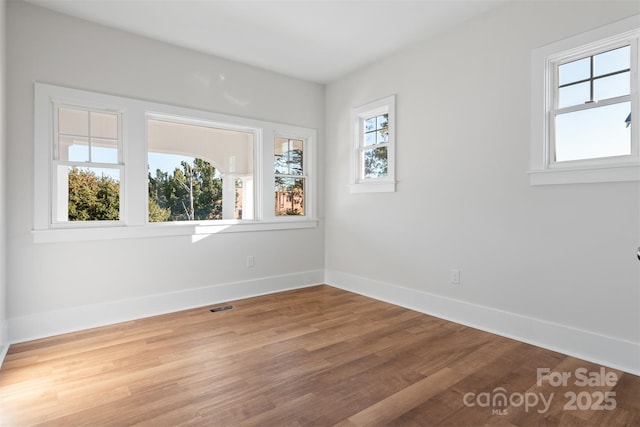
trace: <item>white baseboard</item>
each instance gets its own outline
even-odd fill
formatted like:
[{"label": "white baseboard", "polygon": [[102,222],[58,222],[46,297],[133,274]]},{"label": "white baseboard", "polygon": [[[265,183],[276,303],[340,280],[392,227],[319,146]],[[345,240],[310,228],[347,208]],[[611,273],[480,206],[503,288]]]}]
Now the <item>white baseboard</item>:
[{"label": "white baseboard", "polygon": [[[304,272],[224,284],[169,293],[84,306],[8,319],[1,327],[10,344],[143,318],[182,310],[326,283],[332,286],[499,335],[507,337],[630,373],[640,376],[640,344],[563,325],[421,291],[402,287],[336,271],[313,270]],[[8,349],[8,343],[0,343],[0,365]]]},{"label": "white baseboard", "polygon": [[492,333],[527,343],[640,376],[640,344],[575,328],[568,326],[466,302],[421,291],[402,287],[340,272],[327,270],[325,274],[326,283],[332,286],[448,320]]},{"label": "white baseboard", "polygon": [[102,326],[193,308],[288,290],[316,285],[324,283],[324,269],[302,272],[192,289],[170,293],[152,295],[139,298],[114,301],[12,318],[8,319],[9,343],[16,343]]},{"label": "white baseboard", "polygon": [[6,356],[9,347],[8,332],[8,321],[0,320],[0,368]]}]

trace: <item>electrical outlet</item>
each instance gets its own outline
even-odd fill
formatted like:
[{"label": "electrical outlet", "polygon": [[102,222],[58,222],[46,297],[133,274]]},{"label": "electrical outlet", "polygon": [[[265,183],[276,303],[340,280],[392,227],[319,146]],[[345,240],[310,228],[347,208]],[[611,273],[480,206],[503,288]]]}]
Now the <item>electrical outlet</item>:
[{"label": "electrical outlet", "polygon": [[253,255],[249,255],[251,256],[247,256],[246,260],[246,264],[247,268],[251,268],[254,267],[255,263],[255,260]]},{"label": "electrical outlet", "polygon": [[452,284],[456,284],[456,285],[460,284],[460,270],[458,269],[451,269],[450,274],[450,283]]}]

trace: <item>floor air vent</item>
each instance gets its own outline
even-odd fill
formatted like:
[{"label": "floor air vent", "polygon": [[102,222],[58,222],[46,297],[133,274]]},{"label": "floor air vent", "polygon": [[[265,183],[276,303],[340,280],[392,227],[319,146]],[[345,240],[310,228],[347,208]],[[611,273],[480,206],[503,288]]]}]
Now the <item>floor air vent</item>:
[{"label": "floor air vent", "polygon": [[216,307],[212,309],[209,310],[212,312],[217,312],[229,310],[234,308],[235,307],[231,305],[228,305],[224,306]]}]

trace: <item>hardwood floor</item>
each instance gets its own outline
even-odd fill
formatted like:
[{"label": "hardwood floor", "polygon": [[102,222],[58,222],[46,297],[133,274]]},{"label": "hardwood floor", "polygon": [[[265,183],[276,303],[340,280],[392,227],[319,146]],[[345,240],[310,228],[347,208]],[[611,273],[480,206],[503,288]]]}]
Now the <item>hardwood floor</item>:
[{"label": "hardwood floor", "polygon": [[[183,425],[224,426],[486,426],[640,426],[640,377],[598,365],[463,326],[327,286],[320,286],[232,302],[235,309],[213,313],[206,307],[13,345],[0,371],[0,426],[57,425],[121,426],[126,425],[164,426]],[[549,373],[538,382],[538,368],[550,368]],[[569,373],[566,386],[554,382]],[[596,380],[602,372],[609,382]],[[592,381],[582,385],[583,375]]]}]

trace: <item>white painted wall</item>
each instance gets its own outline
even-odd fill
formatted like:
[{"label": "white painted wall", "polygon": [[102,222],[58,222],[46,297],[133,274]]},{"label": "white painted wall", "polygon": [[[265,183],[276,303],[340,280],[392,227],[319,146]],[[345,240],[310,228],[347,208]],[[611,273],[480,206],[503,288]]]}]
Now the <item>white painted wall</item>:
[{"label": "white painted wall", "polygon": [[[125,33],[59,14],[19,1],[13,1],[8,4],[7,99],[11,108],[8,112],[8,256],[8,315],[14,341],[70,328],[74,320],[77,328],[118,319],[118,309],[129,310],[127,315],[136,316],[133,300],[140,308],[139,314],[153,314],[155,307],[141,307],[160,294],[167,305],[157,310],[172,310],[171,301],[202,305],[237,295],[229,290],[235,287],[245,294],[266,292],[278,287],[276,277],[298,278],[282,283],[282,288],[322,281],[324,263],[323,226],[309,229],[211,235],[194,243],[190,236],[102,241],[77,243],[33,244],[30,232],[33,226],[33,147],[34,85],[36,81],[233,115],[318,129],[319,148],[321,157],[324,122],[324,87]],[[50,328],[45,325],[65,316],[69,322]],[[246,268],[247,255],[255,256],[255,268]],[[270,286],[245,286],[245,283],[264,284],[266,279]]]},{"label": "white painted wall", "polygon": [[[52,333],[82,325],[82,315],[107,324],[119,310],[124,317],[173,309],[175,298],[188,304],[313,283],[326,266],[327,282],[502,333],[640,372],[633,360],[640,360],[640,268],[633,253],[640,241],[640,184],[624,183],[530,187],[526,173],[529,163],[529,57],[531,49],[640,12],[638,2],[514,2],[326,86],[326,99],[323,87],[94,25],[13,0],[8,6],[7,97],[8,165],[7,256],[8,264],[7,315],[15,338],[28,338],[33,331]],[[33,81],[56,84],[319,129],[320,164],[324,166],[326,179],[319,189],[321,213],[326,212],[326,228],[266,232],[214,235],[193,244],[191,238],[174,237],[57,244],[33,244],[30,234],[33,211]],[[351,107],[397,93],[397,193],[349,194],[349,120]],[[461,286],[449,285],[449,269],[461,269]],[[255,255],[256,268],[245,269],[245,255]],[[622,360],[612,356],[621,348]],[[46,324],[64,319],[47,330]]]},{"label": "white painted wall", "polygon": [[[406,304],[429,312],[431,302],[458,301],[440,315],[572,353],[620,365],[640,373],[640,266],[634,252],[640,241],[640,182],[531,187],[529,183],[530,55],[533,48],[639,13],[640,2],[595,1],[513,2],[328,85],[326,99],[326,276],[329,283],[403,303],[394,297],[403,292],[407,294]],[[397,193],[349,194],[349,109],[391,94],[397,94]],[[597,355],[601,339],[612,339],[635,353],[615,362],[614,350]],[[498,315],[493,321],[467,319],[470,307]],[[564,334],[561,341],[550,332],[541,338],[535,329],[549,323]],[[511,313],[525,320],[519,330],[509,331]],[[449,271],[460,268],[461,285],[449,285]],[[410,300],[412,295],[424,298],[425,306]],[[588,341],[574,346],[572,340]]]},{"label": "white painted wall", "polygon": [[5,86],[6,64],[5,54],[6,12],[6,0],[0,0],[0,365],[8,348],[8,329],[6,303],[6,217],[5,213],[6,203],[6,178],[5,174],[6,168],[6,114],[6,93]]}]

